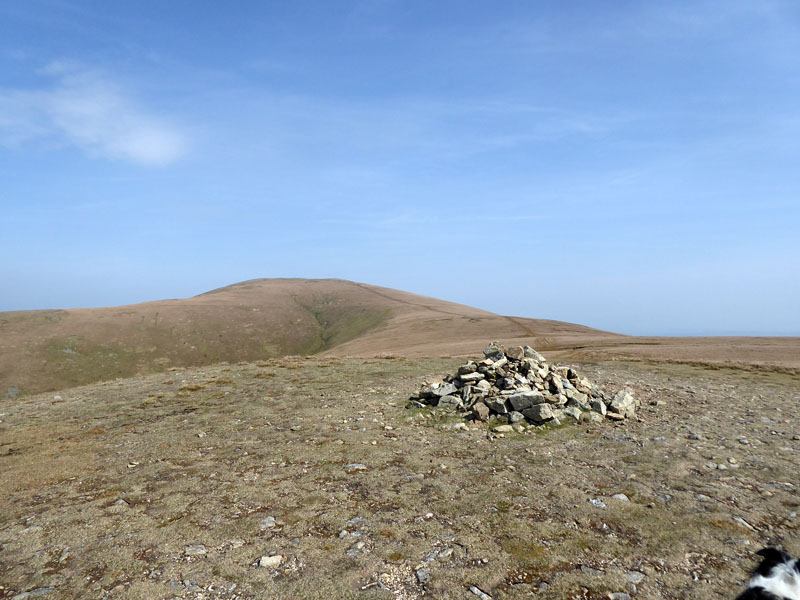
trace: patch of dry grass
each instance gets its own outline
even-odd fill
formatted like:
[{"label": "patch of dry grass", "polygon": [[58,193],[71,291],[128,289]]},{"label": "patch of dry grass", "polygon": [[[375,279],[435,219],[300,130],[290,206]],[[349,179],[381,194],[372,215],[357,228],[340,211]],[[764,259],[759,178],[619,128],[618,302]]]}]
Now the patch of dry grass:
[{"label": "patch of dry grass", "polygon": [[[638,421],[546,429],[497,437],[481,427],[452,430],[453,417],[433,409],[405,410],[405,399],[421,382],[452,372],[459,360],[332,360],[291,357],[255,363],[187,370],[64,391],[58,404],[49,394],[25,398],[4,405],[0,436],[0,599],[24,591],[53,587],[52,597],[167,598],[475,598],[467,590],[472,584],[497,598],[605,598],[609,592],[626,591],[638,598],[731,598],[750,567],[752,553],[765,543],[782,543],[795,552],[797,531],[795,475],[798,444],[792,418],[799,387],[778,375],[725,373],[678,365],[583,365],[580,369],[606,388],[629,383],[645,402]],[[256,567],[259,557],[273,553],[285,557],[278,569]],[[634,594],[630,591],[629,570],[643,574]],[[421,586],[415,572],[426,567],[431,578]],[[206,553],[187,557],[187,546],[202,545]],[[627,494],[629,503],[611,498],[617,492]],[[588,503],[602,498],[605,510]],[[261,525],[271,516],[275,526]]]}]

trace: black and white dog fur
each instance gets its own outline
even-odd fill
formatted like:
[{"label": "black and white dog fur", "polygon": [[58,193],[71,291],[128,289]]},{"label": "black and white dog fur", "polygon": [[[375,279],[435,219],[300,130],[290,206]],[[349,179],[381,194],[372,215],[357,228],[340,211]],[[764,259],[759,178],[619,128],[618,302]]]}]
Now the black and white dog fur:
[{"label": "black and white dog fur", "polygon": [[800,600],[800,560],[793,559],[784,551],[772,547],[760,550],[756,553],[762,557],[762,561],[753,572],[747,589],[736,600]]}]

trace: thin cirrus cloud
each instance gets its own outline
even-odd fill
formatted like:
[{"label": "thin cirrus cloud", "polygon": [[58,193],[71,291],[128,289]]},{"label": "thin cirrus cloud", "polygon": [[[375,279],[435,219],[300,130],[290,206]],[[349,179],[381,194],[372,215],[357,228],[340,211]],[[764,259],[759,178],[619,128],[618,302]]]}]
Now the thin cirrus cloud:
[{"label": "thin cirrus cloud", "polygon": [[183,157],[187,151],[187,142],[184,134],[165,120],[149,113],[132,101],[114,81],[94,71],[55,64],[50,66],[44,73],[52,79],[52,85],[44,89],[0,89],[0,144],[9,147],[19,147],[27,144],[70,145],[78,148],[90,156],[125,161],[147,166],[161,166],[171,164]]}]

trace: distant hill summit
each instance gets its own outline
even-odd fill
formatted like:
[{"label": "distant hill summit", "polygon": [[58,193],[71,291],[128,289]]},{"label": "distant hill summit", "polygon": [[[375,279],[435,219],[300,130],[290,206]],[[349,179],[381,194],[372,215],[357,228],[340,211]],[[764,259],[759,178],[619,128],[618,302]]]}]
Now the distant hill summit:
[{"label": "distant hill summit", "polygon": [[474,353],[490,339],[516,341],[542,348],[568,347],[576,339],[618,337],[572,324],[500,316],[483,310],[387,288],[336,279],[255,279],[220,288],[186,299],[166,300],[108,308],[0,312],[0,397],[54,390],[99,381],[162,371],[170,367],[199,366],[222,362],[252,361],[290,354],[307,355],[321,353],[364,356],[381,354],[430,355]]}]

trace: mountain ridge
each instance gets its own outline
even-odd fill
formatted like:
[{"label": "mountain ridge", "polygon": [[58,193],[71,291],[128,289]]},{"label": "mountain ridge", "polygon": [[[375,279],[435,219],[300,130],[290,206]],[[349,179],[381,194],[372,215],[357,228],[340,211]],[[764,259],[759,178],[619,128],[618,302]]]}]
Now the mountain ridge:
[{"label": "mountain ridge", "polygon": [[[492,334],[523,335],[526,329],[488,311],[393,289],[339,279],[251,279],[182,299],[160,300],[112,307],[0,312],[0,395],[41,392],[99,381],[162,371],[171,367],[200,366],[222,362],[251,361],[292,354],[305,355],[329,352],[372,333],[367,342],[348,346],[354,353],[394,352],[408,343],[431,347],[430,335],[415,336],[414,331],[434,331],[447,338],[446,323],[463,331],[455,338],[492,338]],[[392,331],[390,340],[380,334]]]},{"label": "mountain ridge", "polygon": [[632,337],[565,322],[500,315],[477,308],[399,290],[340,279],[249,279],[183,299],[160,300],[113,307],[0,312],[0,398],[62,389],[85,384],[164,371],[174,367],[198,367],[224,362],[250,362],[288,355],[356,356],[476,356],[490,339],[509,345],[528,344],[558,360],[643,360],[714,363],[794,370],[800,368],[800,338],[670,338]]}]

